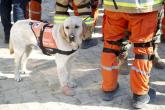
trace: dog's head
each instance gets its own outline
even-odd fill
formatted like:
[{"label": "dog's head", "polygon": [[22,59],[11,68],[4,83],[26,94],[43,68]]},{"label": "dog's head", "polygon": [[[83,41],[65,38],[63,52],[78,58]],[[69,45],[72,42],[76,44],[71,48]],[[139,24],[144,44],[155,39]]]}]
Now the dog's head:
[{"label": "dog's head", "polygon": [[70,45],[74,48],[72,49],[76,49],[81,45],[84,34],[86,30],[85,22],[84,24],[82,20],[80,17],[74,16],[70,16],[72,17],[67,18],[64,22],[62,26],[60,28],[60,33],[61,33],[63,38],[69,43],[70,43]]}]

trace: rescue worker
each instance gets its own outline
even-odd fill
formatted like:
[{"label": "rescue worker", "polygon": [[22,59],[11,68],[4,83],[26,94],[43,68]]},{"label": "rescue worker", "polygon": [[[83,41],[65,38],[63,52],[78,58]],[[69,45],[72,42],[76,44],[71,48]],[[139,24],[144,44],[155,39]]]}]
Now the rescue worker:
[{"label": "rescue worker", "polygon": [[149,78],[152,67],[153,53],[153,43],[152,41],[155,34],[158,19],[157,18],[158,10],[160,10],[162,3],[162,1],[149,0],[141,2],[140,2],[136,0],[126,0],[128,1],[122,0],[104,0],[104,8],[105,8],[103,20],[103,27],[104,45],[102,55],[101,57],[102,61],[102,74],[103,80],[102,84],[103,96],[103,100],[107,101],[111,101],[118,90],[119,86],[118,79],[118,56],[120,55],[121,45],[118,41],[120,41],[125,35],[125,30],[128,29],[128,31],[132,33],[129,37],[129,41],[134,44],[134,48],[133,51],[135,55],[135,58],[131,67],[130,74],[130,83],[132,94],[133,94],[132,103],[133,108],[143,108],[152,98],[153,100],[156,95],[156,94],[155,90],[150,88],[149,83]]},{"label": "rescue worker", "polygon": [[29,0],[29,3],[26,8],[27,8],[27,13],[26,14],[27,18],[29,18],[33,20],[41,20],[41,4],[42,0]]},{"label": "rescue worker", "polygon": [[28,0],[1,0],[0,8],[2,9],[0,9],[1,13],[1,21],[4,28],[4,32],[5,36],[4,41],[5,43],[9,43],[10,30],[12,25],[11,22],[11,17],[12,3],[13,5],[13,19],[15,23],[18,19],[19,20],[25,19],[25,15],[26,7],[25,9],[27,2],[28,4]]},{"label": "rescue worker", "polygon": [[91,39],[92,35],[93,28],[94,26],[93,27],[94,22],[92,14],[91,4],[90,0],[56,0],[56,4],[55,9],[56,12],[54,18],[54,23],[56,24],[63,23],[63,22],[66,18],[70,16],[68,12],[68,10],[69,8],[73,10],[75,16],[79,16],[83,19],[87,26],[87,31],[85,37],[88,39],[84,40],[83,41],[81,47],[82,48],[84,49],[97,45],[97,40],[95,39]]}]

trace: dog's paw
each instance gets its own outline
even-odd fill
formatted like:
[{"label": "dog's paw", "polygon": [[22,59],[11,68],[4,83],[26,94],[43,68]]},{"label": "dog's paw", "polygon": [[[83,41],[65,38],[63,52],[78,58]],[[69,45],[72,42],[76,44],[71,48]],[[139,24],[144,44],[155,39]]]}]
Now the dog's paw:
[{"label": "dog's paw", "polygon": [[20,82],[22,80],[20,76],[15,76],[15,80],[18,82]]},{"label": "dog's paw", "polygon": [[69,87],[72,88],[76,88],[77,86],[76,82],[70,81],[68,84]]},{"label": "dog's paw", "polygon": [[64,86],[63,88],[62,86],[62,91],[64,95],[69,96],[74,96],[75,95],[75,91],[71,88],[68,86]]}]

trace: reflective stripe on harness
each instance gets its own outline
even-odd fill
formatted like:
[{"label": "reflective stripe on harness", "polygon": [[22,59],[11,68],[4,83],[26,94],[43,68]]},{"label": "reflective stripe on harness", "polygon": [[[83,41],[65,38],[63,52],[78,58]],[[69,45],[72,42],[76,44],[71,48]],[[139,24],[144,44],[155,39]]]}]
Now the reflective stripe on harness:
[{"label": "reflective stripe on harness", "polygon": [[[51,56],[50,55],[58,53],[61,54],[65,55],[69,55],[75,52],[76,50],[67,51],[59,50],[56,46],[54,38],[53,40],[53,35],[51,39],[52,40],[54,41],[51,41],[51,44],[53,43],[53,46],[52,47],[48,46],[45,46],[45,42],[44,41],[46,36],[44,35],[46,30],[46,28],[51,28],[51,30],[52,30],[53,26],[53,25],[46,23],[40,22],[38,23],[42,23],[42,27],[41,25],[38,30],[40,31],[39,34],[37,33],[33,26],[37,24],[38,25],[37,23],[31,22],[28,24],[30,25],[33,32],[37,40],[38,44],[41,49],[43,53],[43,54],[47,55]],[[49,43],[49,41],[48,39],[46,43]],[[52,32],[53,31],[49,31],[51,33],[52,36]]]}]

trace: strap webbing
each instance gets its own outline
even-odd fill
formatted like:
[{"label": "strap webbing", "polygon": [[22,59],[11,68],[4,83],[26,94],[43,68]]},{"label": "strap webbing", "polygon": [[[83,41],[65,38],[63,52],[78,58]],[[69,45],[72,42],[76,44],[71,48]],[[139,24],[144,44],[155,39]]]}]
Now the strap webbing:
[{"label": "strap webbing", "polygon": [[135,59],[140,59],[149,60],[153,60],[155,56],[156,55],[151,54],[153,55],[145,55],[139,54],[135,54]]},{"label": "strap webbing", "polygon": [[78,50],[65,51],[61,50],[60,50],[56,48],[52,48],[46,47],[43,46],[43,35],[46,27],[48,27],[52,28],[54,26],[49,26],[49,25],[47,22],[40,31],[40,36],[36,36],[36,35],[32,27],[33,23],[34,22],[30,22],[29,25],[31,25],[31,28],[37,40],[38,44],[41,49],[43,53],[43,54],[47,55],[51,56],[50,55],[58,53],[61,54],[65,55],[69,55],[75,52],[76,51]]},{"label": "strap webbing", "polygon": [[142,43],[134,43],[134,47],[153,47],[154,43],[151,41],[152,42]]},{"label": "strap webbing", "polygon": [[56,2],[56,5],[60,7],[67,8],[68,8],[69,5],[64,5],[60,3]]},{"label": "strap webbing", "polygon": [[108,48],[103,48],[103,52],[109,53],[113,53],[117,56],[119,56],[120,52],[117,50],[112,49]]}]

